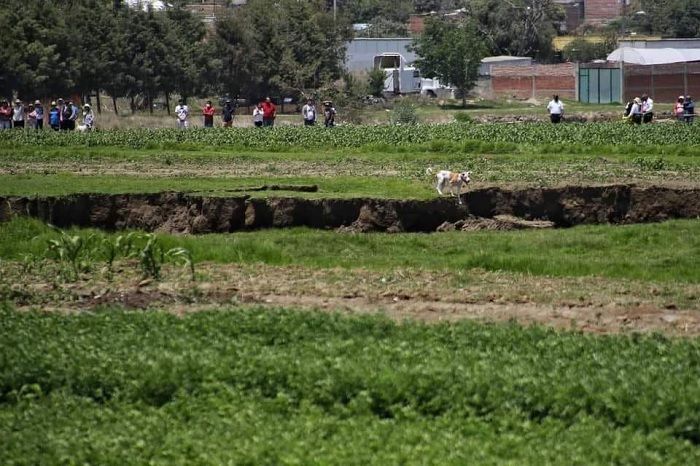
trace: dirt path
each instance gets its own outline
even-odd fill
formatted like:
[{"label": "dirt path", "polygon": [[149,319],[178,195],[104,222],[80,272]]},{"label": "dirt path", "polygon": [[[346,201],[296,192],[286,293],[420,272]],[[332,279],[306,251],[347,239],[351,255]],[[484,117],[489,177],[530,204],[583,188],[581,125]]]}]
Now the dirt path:
[{"label": "dirt path", "polygon": [[[129,309],[162,309],[179,314],[211,309],[229,309],[233,306],[251,306],[282,307],[354,314],[382,314],[398,321],[409,319],[432,323],[456,321],[466,319],[493,322],[513,321],[523,325],[535,324],[595,333],[654,332],[687,337],[700,335],[700,284],[652,284],[641,282],[592,278],[546,278],[475,270],[461,273],[400,270],[384,273],[362,270],[329,269],[321,270],[298,267],[246,266],[199,264],[198,281],[192,284],[179,269],[168,269],[162,282],[142,281],[132,266],[119,269],[111,279],[98,272],[75,283],[61,283],[48,278],[57,275],[48,263],[39,274],[28,274],[21,264],[4,263],[0,269],[4,277],[5,293],[20,309],[37,308],[68,312],[83,312],[107,306],[114,306]],[[13,278],[22,275],[25,279],[19,282]]]}]

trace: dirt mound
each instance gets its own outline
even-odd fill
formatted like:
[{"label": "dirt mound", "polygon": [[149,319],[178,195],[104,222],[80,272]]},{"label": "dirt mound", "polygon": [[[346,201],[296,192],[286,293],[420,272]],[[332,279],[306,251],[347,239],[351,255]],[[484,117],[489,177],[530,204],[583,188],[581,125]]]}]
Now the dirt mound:
[{"label": "dirt mound", "polygon": [[264,199],[252,199],[247,196],[211,197],[179,193],[133,194],[81,194],[58,197],[0,197],[0,222],[18,215],[32,216],[60,227],[76,226],[101,228],[110,230],[131,229],[195,234],[265,228],[280,228],[302,226],[358,232],[382,231],[387,232],[430,232],[447,229],[453,223],[455,229],[507,229],[550,226],[565,227],[582,224],[622,224],[661,221],[674,218],[700,218],[700,188],[638,187],[631,185],[573,186],[558,188],[532,188],[516,190],[492,188],[471,191],[463,195],[463,205],[450,198],[428,200],[354,199],[313,199],[272,197]]},{"label": "dirt mound", "polygon": [[455,231],[502,230],[532,229],[551,228],[555,227],[554,222],[543,220],[527,220],[507,215],[498,215],[493,218],[470,217],[456,222],[445,222],[438,227],[436,231],[440,232],[449,231]]}]

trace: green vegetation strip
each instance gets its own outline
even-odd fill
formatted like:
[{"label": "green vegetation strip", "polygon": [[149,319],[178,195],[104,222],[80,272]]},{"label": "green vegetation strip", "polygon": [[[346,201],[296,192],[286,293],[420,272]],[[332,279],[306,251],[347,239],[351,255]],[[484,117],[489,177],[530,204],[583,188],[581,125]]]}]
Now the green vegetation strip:
[{"label": "green vegetation strip", "polygon": [[0,456],[5,464],[416,464],[501,464],[508,459],[518,464],[697,464],[700,460],[700,365],[700,340],[671,340],[658,336],[601,337],[510,325],[484,325],[465,322],[449,325],[395,324],[379,317],[352,318],[316,313],[232,309],[228,312],[203,312],[179,317],[161,312],[131,313],[109,311],[71,316],[17,311],[0,307],[0,437]]},{"label": "green vegetation strip", "polygon": [[227,145],[262,150],[284,150],[290,147],[323,148],[353,148],[375,145],[386,147],[420,144],[471,144],[475,141],[493,144],[542,144],[619,145],[642,146],[670,144],[688,146],[700,146],[700,132],[695,125],[665,124],[634,126],[622,123],[599,123],[554,125],[541,123],[525,124],[464,124],[454,123],[437,125],[375,126],[343,126],[330,129],[318,127],[278,127],[273,129],[241,128],[194,129],[186,131],[171,129],[146,129],[61,133],[51,131],[31,132],[17,131],[0,133],[0,144],[33,145],[48,147],[81,145],[88,146],[111,146],[135,148],[153,148],[190,147],[197,150],[207,146],[214,148]]},{"label": "green vegetation strip", "polygon": [[[507,271],[544,276],[590,276],[637,279],[650,281],[700,283],[700,262],[696,259],[700,247],[700,220],[685,220],[652,224],[621,226],[587,226],[561,230],[420,234],[345,234],[301,228],[195,236],[159,235],[164,248],[186,247],[196,262],[207,261],[222,263],[264,263],[272,265],[296,264],[311,267],[327,268],[336,267],[386,270],[398,267],[413,267],[440,270],[484,269],[494,271]],[[56,238],[56,233],[38,221],[20,218],[0,225],[0,258],[17,260],[27,254],[45,258],[48,239]],[[100,236],[109,234],[85,230],[74,230],[85,236],[94,233]],[[87,260],[98,261],[103,259],[97,254]]]}]

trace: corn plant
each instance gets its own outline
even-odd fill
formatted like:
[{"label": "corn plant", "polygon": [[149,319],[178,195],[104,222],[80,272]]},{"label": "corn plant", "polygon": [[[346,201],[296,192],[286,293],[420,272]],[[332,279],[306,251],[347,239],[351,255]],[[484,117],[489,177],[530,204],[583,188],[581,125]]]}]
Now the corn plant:
[{"label": "corn plant", "polygon": [[151,233],[144,236],[146,240],[146,244],[140,251],[138,256],[143,274],[144,277],[159,279],[162,266],[165,258],[165,254],[157,236]]},{"label": "corn plant", "polygon": [[191,280],[195,282],[195,272],[194,261],[191,253],[188,249],[181,247],[177,247],[169,250],[165,253],[165,257],[175,263],[181,263],[185,267],[189,269]]},{"label": "corn plant", "polygon": [[48,226],[59,234],[58,238],[47,240],[47,253],[59,262],[68,264],[72,273],[72,279],[77,280],[81,269],[87,269],[87,264],[80,261],[83,251],[87,250],[94,237],[92,234],[84,238],[79,235],[70,235],[64,231],[52,225]]}]

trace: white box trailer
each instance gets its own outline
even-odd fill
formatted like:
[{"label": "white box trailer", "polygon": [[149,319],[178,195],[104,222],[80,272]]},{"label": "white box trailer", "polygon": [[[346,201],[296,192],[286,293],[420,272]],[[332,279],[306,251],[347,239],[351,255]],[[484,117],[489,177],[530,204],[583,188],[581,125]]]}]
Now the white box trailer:
[{"label": "white box trailer", "polygon": [[436,79],[430,79],[422,78],[419,70],[408,63],[401,53],[388,52],[379,54],[374,56],[374,67],[385,71],[384,93],[397,95],[410,94],[419,94],[431,97],[444,97],[452,94],[452,89],[443,85]]}]

